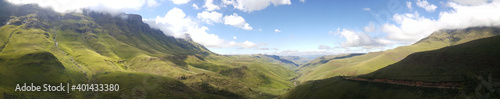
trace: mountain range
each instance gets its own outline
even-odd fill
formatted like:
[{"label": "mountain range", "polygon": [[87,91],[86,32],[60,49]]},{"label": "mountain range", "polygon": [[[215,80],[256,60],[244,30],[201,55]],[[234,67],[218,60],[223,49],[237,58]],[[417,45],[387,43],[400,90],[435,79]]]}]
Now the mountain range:
[{"label": "mountain range", "polygon": [[[84,10],[80,13],[57,13],[50,9],[42,8],[36,5],[25,5],[19,6],[2,3],[2,13],[0,18],[4,21],[0,29],[0,93],[7,98],[127,98],[214,98],[242,97],[251,98],[269,98],[278,96],[293,87],[292,83],[289,79],[295,78],[298,74],[282,65],[291,64],[294,68],[297,64],[282,60],[274,56],[265,56],[241,55],[235,56],[221,55],[211,52],[202,45],[194,42],[187,36],[183,38],[176,38],[169,36],[157,29],[152,28],[143,22],[140,15],[130,14],[113,14]],[[101,83],[114,83],[120,85],[120,92],[72,92],[68,94],[64,93],[34,92],[14,92],[15,84],[34,83],[34,85],[67,83],[76,84]]]},{"label": "mountain range", "polygon": [[[0,0],[0,97],[7,98],[217,98],[254,98],[258,99],[279,98],[315,99],[320,98],[496,98],[500,97],[499,69],[500,45],[500,27],[473,27],[458,29],[439,30],[413,44],[383,51],[364,53],[352,53],[336,55],[314,56],[283,56],[259,54],[253,55],[220,55],[195,42],[187,35],[183,38],[177,38],[167,35],[163,31],[151,27],[143,21],[140,15],[123,13],[113,14],[84,9],[79,12],[59,13],[47,8],[43,8],[33,4],[23,5],[12,5]],[[32,83],[36,85],[48,84],[55,85],[62,83],[75,84],[116,84],[120,85],[120,90],[115,92],[73,91],[69,93],[61,92],[18,92],[14,90],[17,84]]]}]

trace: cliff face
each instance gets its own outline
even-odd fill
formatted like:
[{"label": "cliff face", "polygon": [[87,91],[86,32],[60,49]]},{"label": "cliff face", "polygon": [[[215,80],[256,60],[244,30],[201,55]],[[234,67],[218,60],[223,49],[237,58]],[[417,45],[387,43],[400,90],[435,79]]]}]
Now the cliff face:
[{"label": "cliff face", "polygon": [[136,23],[143,23],[142,18],[142,16],[135,14],[125,14],[127,15],[127,19],[129,22]]}]

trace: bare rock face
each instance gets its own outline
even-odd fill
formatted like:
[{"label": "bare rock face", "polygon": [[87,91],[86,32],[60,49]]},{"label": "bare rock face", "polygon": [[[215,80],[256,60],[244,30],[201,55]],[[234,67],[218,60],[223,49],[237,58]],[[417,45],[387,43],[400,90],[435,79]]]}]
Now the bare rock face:
[{"label": "bare rock face", "polygon": [[193,41],[190,35],[191,34],[186,34],[188,33],[184,34],[185,36],[184,40],[185,39],[187,41]]},{"label": "bare rock face", "polygon": [[128,17],[127,18],[129,22],[138,23],[142,23],[143,21],[142,20],[142,16],[135,14],[127,14]]}]

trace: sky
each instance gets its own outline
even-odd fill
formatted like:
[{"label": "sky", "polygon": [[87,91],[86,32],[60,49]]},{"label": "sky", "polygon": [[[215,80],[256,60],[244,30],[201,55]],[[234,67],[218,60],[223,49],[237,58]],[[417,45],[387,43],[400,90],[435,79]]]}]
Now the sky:
[{"label": "sky", "polygon": [[185,39],[185,34],[189,34],[194,41],[203,45],[213,52],[229,55],[254,54],[293,55],[326,55],[350,53],[362,53],[387,50],[400,46],[410,45],[438,30],[445,29],[458,29],[481,26],[500,26],[500,0],[378,0],[6,0],[14,4],[23,4],[36,3],[43,7],[49,7],[60,13],[77,12],[82,8],[113,13],[123,12],[142,15],[144,21],[154,28],[160,29],[167,35]]}]

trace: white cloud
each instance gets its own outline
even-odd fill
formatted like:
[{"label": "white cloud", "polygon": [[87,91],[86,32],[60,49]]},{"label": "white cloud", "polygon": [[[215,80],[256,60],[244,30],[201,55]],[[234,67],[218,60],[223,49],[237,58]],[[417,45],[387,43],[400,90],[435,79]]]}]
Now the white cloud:
[{"label": "white cloud", "polygon": [[305,0],[300,0],[300,2],[305,3]]},{"label": "white cloud", "polygon": [[231,41],[224,47],[239,47],[239,49],[255,49],[259,50],[260,46],[264,44],[257,44],[249,41],[245,41],[240,43],[237,43],[233,41]]},{"label": "white cloud", "polygon": [[237,37],[235,36],[233,36],[233,39],[237,39]]},{"label": "white cloud", "polygon": [[275,31],[275,33],[281,32],[281,31],[277,29],[273,30]]},{"label": "white cloud", "polygon": [[252,42],[246,41],[241,43],[240,42],[240,46],[244,49],[247,49],[254,48],[258,47],[258,45]]},{"label": "white cloud", "polygon": [[188,3],[190,0],[171,0],[173,3],[179,5]]},{"label": "white cloud", "polygon": [[351,30],[345,29],[341,29],[343,30],[338,32],[340,35],[346,39],[346,41],[341,44],[344,47],[367,47],[380,46],[381,44],[371,37],[365,33]]},{"label": "white cloud", "polygon": [[364,27],[364,31],[368,33],[375,32],[375,25],[371,22],[368,24],[369,25]]},{"label": "white cloud", "polygon": [[318,49],[323,50],[330,50],[332,48],[329,46],[325,45],[322,45],[318,46]]},{"label": "white cloud", "polygon": [[160,5],[156,0],[147,0],[147,6],[150,7],[156,7]]},{"label": "white cloud", "polygon": [[224,16],[224,24],[233,26],[239,28],[247,30],[251,30],[253,29],[249,24],[245,22],[244,18],[235,13],[232,14],[234,15],[228,15]]},{"label": "white cloud", "polygon": [[223,17],[222,13],[219,13],[215,11],[204,11],[202,12],[197,14],[197,18],[201,19],[203,21],[208,24],[219,23],[223,22],[222,21],[222,15]]},{"label": "white cloud", "polygon": [[452,0],[455,2],[460,3],[458,4],[469,5],[478,5],[487,3],[489,0]]},{"label": "white cloud", "polygon": [[219,6],[214,4],[214,2],[213,4],[214,0],[205,0],[205,5],[202,7],[206,8],[207,11],[219,10],[221,8]]},{"label": "white cloud", "polygon": [[409,10],[414,9],[412,7],[412,3],[409,1],[407,1],[406,4],[408,9],[411,9]]},{"label": "white cloud", "polygon": [[193,3],[192,7],[197,10],[199,9],[198,5],[197,5]]},{"label": "white cloud", "polygon": [[204,26],[200,26],[184,13],[181,9],[177,8],[174,8],[167,12],[167,14],[163,17],[157,16],[153,23],[150,23],[151,26],[154,27],[158,28],[164,32],[165,34],[173,36],[179,38],[184,38],[185,34],[190,34],[191,38],[196,42],[206,46],[209,47],[221,47],[221,45],[219,45],[225,42],[222,38],[221,40],[217,35],[207,33],[208,29],[208,28]]},{"label": "white cloud", "polygon": [[291,5],[291,1],[289,0],[223,0],[223,3],[226,5],[231,5],[235,8],[241,10],[245,12],[249,12],[261,10],[266,8],[267,7],[271,4],[275,5],[273,6],[284,5]]},{"label": "white cloud", "polygon": [[362,8],[363,11],[371,11],[371,8]]},{"label": "white cloud", "polygon": [[432,32],[443,29],[458,29],[470,27],[485,26],[500,26],[500,1],[493,1],[493,2],[486,4],[474,6],[465,5],[461,5],[450,1],[447,5],[453,9],[450,11],[445,11],[441,12],[438,19],[430,19],[425,17],[419,16],[417,12],[413,13],[400,14],[396,14],[392,17],[397,24],[385,24],[381,27],[381,31],[387,33],[387,39],[396,41],[407,44],[413,43],[431,34]]},{"label": "white cloud", "polygon": [[246,49],[257,48],[261,45],[248,41],[246,41],[241,43],[237,43],[233,41],[229,42],[225,40],[219,38],[218,35],[208,33],[207,31],[209,31],[208,27],[202,26],[201,26],[197,23],[190,17],[185,14],[181,9],[177,8],[174,8],[169,11],[168,11],[166,15],[162,17],[158,16],[154,19],[154,22],[150,22],[146,21],[148,24],[155,28],[157,28],[161,30],[167,35],[173,36],[177,38],[184,38],[186,34],[189,34],[192,39],[196,42],[201,44],[207,47],[213,48],[232,47],[239,47],[243,49]]},{"label": "white cloud", "polygon": [[6,0],[9,2],[15,4],[33,4],[33,3],[37,4],[42,7],[49,7],[54,9],[55,11],[63,13],[66,12],[78,11],[82,8],[89,8],[94,10],[103,11],[116,12],[120,12],[123,10],[138,10],[142,7],[144,6],[151,7],[155,7],[159,5],[161,5],[155,0]]},{"label": "white cloud", "polygon": [[434,10],[438,7],[436,5],[432,4],[431,5],[428,1],[427,3],[427,0],[417,0],[416,5],[420,7],[425,9],[426,11],[431,12],[436,11]]}]

